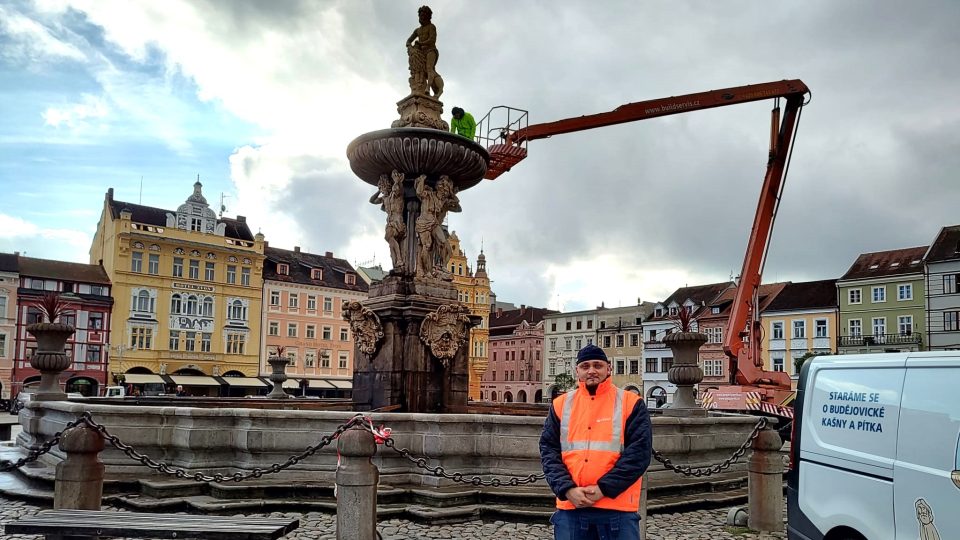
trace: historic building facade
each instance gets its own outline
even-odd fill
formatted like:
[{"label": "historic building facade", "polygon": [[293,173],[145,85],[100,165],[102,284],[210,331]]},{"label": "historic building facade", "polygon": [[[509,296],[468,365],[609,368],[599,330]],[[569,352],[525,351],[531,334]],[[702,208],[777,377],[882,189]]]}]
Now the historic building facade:
[{"label": "historic building facade", "polygon": [[335,258],[331,252],[321,255],[302,252],[298,246],[292,251],[266,246],[265,251],[262,326],[263,330],[260,373],[267,376],[272,370],[265,360],[281,346],[290,362],[286,370],[289,379],[287,385],[299,394],[328,397],[349,397],[352,385],[354,345],[348,322],[342,318],[342,306],[347,302],[367,299],[368,285],[346,260]]},{"label": "historic building facade", "polygon": [[34,337],[27,332],[27,326],[36,322],[44,322],[38,307],[46,293],[58,293],[68,310],[57,321],[72,326],[77,330],[68,340],[65,349],[72,362],[71,366],[61,373],[60,380],[65,392],[78,393],[87,396],[98,396],[103,386],[111,384],[107,371],[113,301],[110,280],[101,266],[26,257],[18,256],[19,282],[16,310],[16,339],[11,379],[12,395],[39,384],[41,374],[30,365],[30,359],[36,351],[37,343]]},{"label": "historic building facade", "polygon": [[198,180],[193,187],[193,193],[174,211],[114,200],[112,187],[106,194],[103,210],[90,251],[92,263],[101,263],[112,281],[115,300],[110,363],[111,374],[122,375],[127,384],[181,384],[190,395],[218,395],[222,384],[212,376],[256,377],[259,371],[261,295],[264,240],[261,234],[253,235],[244,217],[218,218],[202,193],[202,185]]},{"label": "historic building facade", "polygon": [[924,341],[926,314],[925,283],[923,259],[928,246],[860,254],[849,269],[837,282],[839,314],[839,334],[838,353],[843,354],[925,350]]},{"label": "historic building facade", "polygon": [[796,368],[797,361],[807,353],[832,354],[837,351],[837,320],[836,279],[796,283],[788,282],[761,313],[762,336],[761,347],[765,370],[786,372],[794,378],[798,375]]},{"label": "historic building facade", "polygon": [[926,269],[927,315],[926,324],[928,339],[929,350],[960,350],[960,224],[941,228],[925,256]]},{"label": "historic building facade", "polygon": [[449,235],[448,242],[452,255],[449,262],[449,270],[458,292],[458,300],[470,309],[471,314],[481,317],[480,323],[469,330],[469,399],[480,400],[481,379],[488,368],[489,328],[490,305],[491,300],[490,281],[487,274],[485,256],[482,249],[477,259],[475,273],[470,266],[466,256],[461,247],[459,239],[455,231]]},{"label": "historic building facade", "polygon": [[[653,305],[653,314],[643,322],[643,369],[644,395],[650,408],[659,408],[671,403],[676,386],[668,381],[668,374],[673,362],[673,354],[663,341],[664,337],[675,331],[677,326],[674,319],[682,308],[690,311],[693,317],[692,329],[698,329],[699,317],[710,311],[705,307],[733,285],[729,282],[683,287],[676,290],[668,298]],[[714,365],[701,363],[701,368],[713,369]],[[709,339],[716,340],[721,336],[707,334]]]},{"label": "historic building facade", "polygon": [[598,310],[597,317],[596,343],[604,349],[613,368],[613,383],[619,387],[643,395],[643,322],[653,314],[654,303],[642,302],[638,300],[638,305]]},{"label": "historic building facade", "polygon": [[596,343],[597,316],[601,308],[565,313],[553,313],[544,316],[544,367],[542,371],[542,381],[545,399],[552,399],[568,389],[562,384],[557,384],[557,376],[563,374],[563,379],[576,381],[575,362],[577,352],[586,345]]},{"label": "historic building facade", "polygon": [[499,309],[490,313],[489,344],[490,356],[488,370],[482,375],[480,393],[480,399],[484,401],[501,402],[539,403],[543,401],[542,379],[544,326],[543,319],[546,314],[556,313],[547,309],[528,307],[522,304],[519,309],[507,310]]},{"label": "historic building facade", "polygon": [[0,399],[8,399],[12,396],[11,391],[11,385],[16,333],[17,293],[19,282],[18,259],[17,254],[0,253]]}]

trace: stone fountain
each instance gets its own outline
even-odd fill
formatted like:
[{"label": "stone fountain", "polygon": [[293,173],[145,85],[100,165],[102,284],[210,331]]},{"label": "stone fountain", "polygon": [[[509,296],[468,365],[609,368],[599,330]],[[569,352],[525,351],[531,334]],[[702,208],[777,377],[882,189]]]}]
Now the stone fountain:
[{"label": "stone fountain", "polygon": [[346,151],[352,170],[360,179],[377,188],[370,200],[386,213],[385,239],[390,246],[393,268],[385,279],[371,286],[368,301],[348,304],[344,316],[350,323],[356,342],[353,400],[358,410],[385,408],[409,412],[456,412],[466,406],[468,393],[468,351],[466,345],[469,328],[478,321],[459,301],[447,267],[451,255],[443,222],[448,212],[461,212],[458,193],[479,184],[486,172],[490,155],[476,141],[448,132],[448,124],[442,119],[443,105],[438,99],[444,85],[436,70],[436,28],[431,24],[429,7],[420,9],[420,24],[407,42],[410,71],[410,94],[397,103],[400,117],[390,128],[363,134],[351,142]]}]

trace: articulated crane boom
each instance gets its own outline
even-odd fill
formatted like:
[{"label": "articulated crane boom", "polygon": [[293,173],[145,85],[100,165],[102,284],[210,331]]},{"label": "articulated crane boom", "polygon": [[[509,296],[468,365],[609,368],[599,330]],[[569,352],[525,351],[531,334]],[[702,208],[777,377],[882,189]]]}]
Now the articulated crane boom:
[{"label": "articulated crane boom", "polygon": [[[788,169],[792,147],[802,108],[810,91],[802,81],[794,79],[736,87],[626,104],[611,111],[527,126],[527,111],[502,106],[493,108],[478,124],[479,142],[487,144],[491,159],[486,178],[495,179],[525,158],[529,141],[546,138],[556,135],[712,108],[770,99],[777,100],[772,113],[769,158],[736,292],[724,338],[723,348],[731,363],[731,383],[742,386],[721,389],[728,393],[751,393],[755,406],[746,407],[792,418],[792,409],[783,405],[791,395],[791,380],[786,373],[763,370],[760,353],[761,331],[759,318],[758,297],[763,267],[780,198]],[[786,102],[781,121],[779,102],[781,98]],[[507,120],[494,123],[494,117]]]}]

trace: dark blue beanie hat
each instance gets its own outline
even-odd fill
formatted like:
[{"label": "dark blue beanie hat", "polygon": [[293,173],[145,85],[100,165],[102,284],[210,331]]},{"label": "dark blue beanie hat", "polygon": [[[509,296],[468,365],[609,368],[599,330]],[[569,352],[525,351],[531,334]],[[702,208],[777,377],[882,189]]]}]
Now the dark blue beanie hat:
[{"label": "dark blue beanie hat", "polygon": [[598,359],[603,360],[609,363],[609,361],[603,349],[593,344],[589,344],[578,352],[577,357],[576,364],[578,364],[585,361]]}]

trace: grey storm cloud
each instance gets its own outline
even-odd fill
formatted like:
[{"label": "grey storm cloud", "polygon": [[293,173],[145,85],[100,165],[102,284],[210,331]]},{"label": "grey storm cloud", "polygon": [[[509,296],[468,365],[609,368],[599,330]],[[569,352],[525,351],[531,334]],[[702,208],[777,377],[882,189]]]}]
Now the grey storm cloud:
[{"label": "grey storm cloud", "polygon": [[[439,71],[445,79],[445,109],[460,105],[479,119],[493,106],[506,105],[528,110],[533,124],[608,110],[629,102],[789,78],[801,78],[814,92],[804,111],[766,267],[766,280],[807,280],[840,276],[859,253],[927,244],[941,226],[958,223],[960,148],[960,75],[955,67],[960,46],[960,3],[952,0],[913,2],[880,1],[728,2],[466,2],[430,1],[438,31]],[[464,211],[449,218],[472,259],[483,242],[495,291],[501,300],[547,306],[554,286],[544,268],[612,254],[628,267],[687,268],[721,282],[739,271],[765,168],[771,103],[765,102],[691,113],[560,136],[530,143],[529,158],[493,182],[484,182],[461,195]],[[335,51],[338,68],[396,89],[397,101],[407,94],[404,41],[416,25],[417,1],[276,2],[207,0],[191,4],[225,42],[266,39],[275,32],[301,45],[287,59],[283,77],[328,80],[338,73],[318,67],[329,52],[314,49],[317,32],[343,33],[343,50]],[[336,159],[304,156],[293,163],[294,175],[274,210],[290,213],[315,245],[344,249],[352,236],[383,227],[383,213],[366,202],[373,189],[346,172],[344,150],[324,148],[316,153]],[[351,136],[390,125],[394,103],[370,103],[385,114],[380,125],[327,125],[316,129],[348,130]],[[339,26],[317,28],[317,12],[335,17]]]}]

